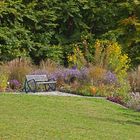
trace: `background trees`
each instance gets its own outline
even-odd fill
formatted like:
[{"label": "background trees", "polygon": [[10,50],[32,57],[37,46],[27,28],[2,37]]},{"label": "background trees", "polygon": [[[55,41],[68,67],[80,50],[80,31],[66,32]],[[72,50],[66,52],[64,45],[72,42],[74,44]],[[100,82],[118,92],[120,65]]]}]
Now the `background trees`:
[{"label": "background trees", "polygon": [[140,61],[140,16],[140,3],[135,0],[101,0],[103,1],[95,0],[31,0],[2,0],[0,3],[0,61],[4,61],[11,60],[18,57],[23,57],[30,56],[35,63],[39,63],[43,59],[49,58],[59,62],[63,64],[67,65],[67,56],[72,53],[77,44],[85,54],[85,58],[89,61],[93,61],[93,57],[94,52],[93,45],[96,39],[105,39],[118,42],[123,46],[123,51],[127,53],[132,60],[132,64],[136,66]]}]

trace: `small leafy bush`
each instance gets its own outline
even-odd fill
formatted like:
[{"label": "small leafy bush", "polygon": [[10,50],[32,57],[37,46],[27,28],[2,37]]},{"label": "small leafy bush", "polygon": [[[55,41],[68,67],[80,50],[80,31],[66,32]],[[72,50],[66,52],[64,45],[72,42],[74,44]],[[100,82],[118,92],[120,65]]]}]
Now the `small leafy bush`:
[{"label": "small leafy bush", "polygon": [[99,86],[98,84],[98,89],[97,94],[100,96],[106,97],[111,96],[116,96],[114,94],[116,89],[115,85],[110,85],[100,84]]},{"label": "small leafy bush", "polygon": [[77,90],[77,93],[81,95],[88,96],[93,96],[93,93],[91,91],[91,86],[89,85],[82,85],[84,86],[80,86]]},{"label": "small leafy bush", "polygon": [[5,64],[2,64],[0,67],[0,91],[5,91],[7,87],[9,74],[9,70],[7,68]]},{"label": "small leafy bush", "polygon": [[8,78],[8,74],[3,72],[4,73],[0,73],[0,91],[5,91],[7,86]]}]

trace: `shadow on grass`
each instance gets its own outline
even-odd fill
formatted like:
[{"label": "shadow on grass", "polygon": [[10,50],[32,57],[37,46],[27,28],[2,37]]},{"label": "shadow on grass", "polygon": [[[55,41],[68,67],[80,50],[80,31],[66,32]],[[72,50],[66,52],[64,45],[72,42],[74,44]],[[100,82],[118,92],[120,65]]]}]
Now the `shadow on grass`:
[{"label": "shadow on grass", "polygon": [[134,114],[124,113],[124,115],[128,117],[132,117],[139,118],[140,120],[140,111],[139,114]]},{"label": "shadow on grass", "polygon": [[127,121],[122,120],[118,120],[113,118],[103,118],[95,117],[94,119],[98,120],[96,121],[108,122],[120,124],[121,124],[125,125],[123,124],[130,125],[140,126],[140,121],[137,121],[133,120],[135,121],[129,120],[125,120]]},{"label": "shadow on grass", "polygon": [[139,114],[135,114],[123,113],[123,115],[130,119],[132,119],[136,121],[139,121],[140,123],[140,112]]}]

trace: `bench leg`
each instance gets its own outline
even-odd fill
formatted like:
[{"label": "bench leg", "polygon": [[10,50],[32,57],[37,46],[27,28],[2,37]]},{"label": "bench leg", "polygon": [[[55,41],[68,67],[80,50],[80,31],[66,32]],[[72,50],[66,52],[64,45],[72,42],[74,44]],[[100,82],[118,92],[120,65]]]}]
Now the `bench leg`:
[{"label": "bench leg", "polygon": [[44,83],[45,91],[48,91],[46,83],[45,85]]},{"label": "bench leg", "polygon": [[[36,80],[28,80],[30,81],[26,81],[26,86],[25,90],[26,94],[27,92],[31,92],[35,93],[37,90],[37,85],[35,81]],[[34,88],[33,88],[31,84],[33,84]]]},{"label": "bench leg", "polygon": [[27,80],[25,80],[24,85],[22,91],[28,93],[29,92],[29,88],[28,85]]},{"label": "bench leg", "polygon": [[56,89],[56,84],[55,83],[51,83],[47,85],[49,86],[48,90],[55,91]]}]

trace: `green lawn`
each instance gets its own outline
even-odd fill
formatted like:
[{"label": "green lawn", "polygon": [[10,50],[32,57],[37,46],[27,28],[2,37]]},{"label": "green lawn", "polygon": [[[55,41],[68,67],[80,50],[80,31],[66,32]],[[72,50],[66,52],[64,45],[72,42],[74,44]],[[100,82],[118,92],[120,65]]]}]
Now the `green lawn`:
[{"label": "green lawn", "polygon": [[112,103],[103,99],[84,98],[74,97],[67,97],[45,96],[19,95],[12,95],[0,94],[0,140],[140,140],[140,113],[132,111],[133,110],[126,109],[118,105]]}]

